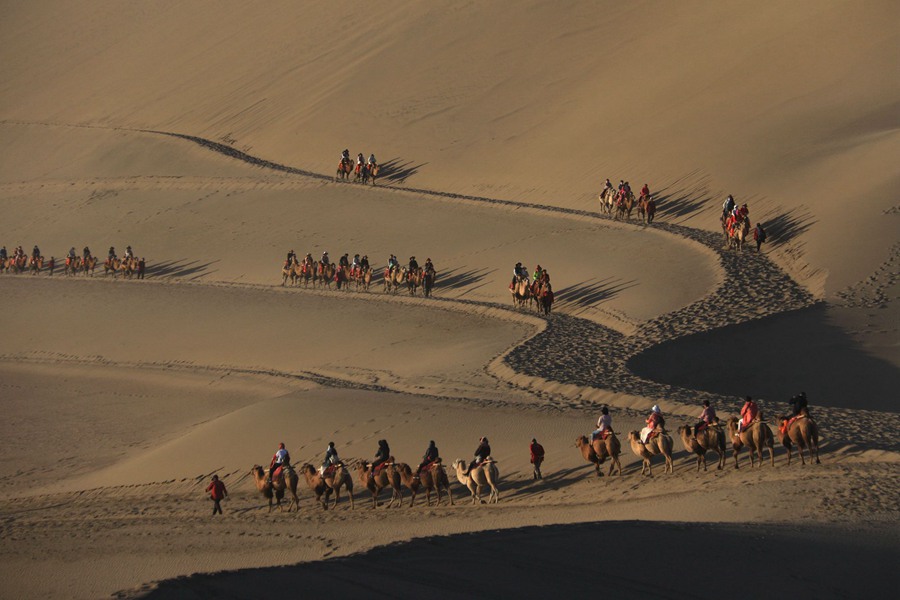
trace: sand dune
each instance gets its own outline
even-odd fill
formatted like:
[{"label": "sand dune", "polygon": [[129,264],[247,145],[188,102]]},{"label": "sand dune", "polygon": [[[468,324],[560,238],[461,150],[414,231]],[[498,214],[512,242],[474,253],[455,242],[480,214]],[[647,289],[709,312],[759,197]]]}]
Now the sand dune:
[{"label": "sand dune", "polygon": [[[10,5],[0,26],[4,41],[0,71],[0,244],[40,248],[60,266],[53,276],[0,273],[0,407],[0,597],[258,597],[261,587],[330,592],[343,596],[541,597],[568,592],[677,597],[843,596],[894,589],[898,538],[898,308],[897,113],[897,3],[614,3],[400,3],[364,11],[349,5],[247,2],[128,4],[101,0]],[[378,439],[388,439],[397,460],[416,465],[429,440],[436,440],[448,471],[454,458],[470,459],[480,436],[489,436],[502,477],[500,505],[473,506],[465,488],[453,481],[456,505],[372,510],[372,497],[357,482],[354,506],[322,511],[302,481],[298,513],[270,512],[247,474],[284,440],[296,463],[319,463],[329,440],[346,460],[371,459]],[[773,425],[789,395],[806,390],[821,433],[821,463],[803,466],[776,443],[775,466],[737,468],[729,449],[725,470],[701,471],[676,438],[675,474],[640,477],[640,461],[624,443],[621,476],[598,478],[573,445],[609,404],[620,438],[641,427],[651,405],[662,405],[670,432],[695,421],[704,398],[728,418],[751,393]],[[288,249],[320,255],[367,254],[377,271],[370,292],[282,287],[280,267]],[[597,194],[604,178],[650,184],[661,209],[654,225],[616,222],[598,212]],[[62,275],[62,256],[88,244],[97,257],[130,244],[149,264],[145,281]],[[390,255],[433,259],[439,274],[433,299],[383,293],[379,273]],[[770,233],[762,253],[726,251],[718,223],[721,202],[731,192]],[[507,288],[515,262],[549,269],[557,300],[551,317],[513,308]],[[342,148],[377,155],[384,171],[375,187],[331,181]],[[230,488],[224,516],[211,519],[204,489],[215,472]],[[527,447],[533,437],[547,449],[543,481],[533,480]],[[746,567],[761,575],[757,588],[733,584]]]}]

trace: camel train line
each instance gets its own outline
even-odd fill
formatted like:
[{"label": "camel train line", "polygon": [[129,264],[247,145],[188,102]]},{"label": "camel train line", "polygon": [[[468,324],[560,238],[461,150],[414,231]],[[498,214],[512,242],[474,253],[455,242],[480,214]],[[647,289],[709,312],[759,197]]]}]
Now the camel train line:
[{"label": "camel train line", "polygon": [[[403,507],[403,488],[410,494],[409,507],[414,507],[419,493],[425,492],[425,506],[432,506],[432,493],[436,493],[435,506],[442,505],[442,494],[446,494],[450,506],[455,505],[449,479],[440,458],[424,466],[416,474],[408,464],[399,462],[392,457],[374,471],[371,464],[362,459],[346,462],[341,461],[321,471],[309,463],[302,464],[299,469],[315,499],[315,503],[325,509],[337,507],[342,489],[347,491],[350,511],[354,508],[354,483],[352,470],[356,473],[357,484],[371,493],[373,508],[377,508],[379,499],[385,490],[391,494],[387,507]],[[291,493],[291,499],[287,507],[288,512],[299,507],[297,488],[299,477],[297,470],[289,465],[276,468],[273,477],[269,478],[269,470],[255,464],[250,472],[257,489],[269,502],[269,512],[274,509],[285,510],[281,503],[287,493]],[[474,467],[468,472],[465,461],[459,459],[453,463],[458,481],[470,491],[474,504],[480,503],[483,490],[490,488],[488,503],[499,502],[499,471],[493,458],[488,457],[484,462]]]},{"label": "camel train line", "polygon": [[[56,267],[56,259],[52,256],[46,262],[43,256],[32,256],[18,255],[10,257],[0,257],[0,273],[8,273],[19,274],[27,271],[34,276],[46,271],[49,277],[54,275]],[[113,259],[107,259],[103,264],[104,275],[111,275],[116,279],[120,274],[126,279],[136,278],[143,279],[145,270],[145,260],[136,258]],[[89,254],[85,257],[71,256],[66,256],[64,263],[64,276],[70,276],[82,275],[93,277],[98,262],[96,258]]]},{"label": "camel train line", "polygon": [[[368,265],[327,263],[323,261],[315,261],[308,255],[304,260],[298,260],[295,255],[284,261],[282,268],[282,285],[300,286],[331,290],[332,283],[339,290],[369,291],[376,271]],[[436,272],[433,267],[415,267],[398,266],[385,268],[382,277],[384,293],[395,293],[404,287],[411,296],[416,296],[420,289],[424,297],[430,297],[433,291],[436,279]]]}]

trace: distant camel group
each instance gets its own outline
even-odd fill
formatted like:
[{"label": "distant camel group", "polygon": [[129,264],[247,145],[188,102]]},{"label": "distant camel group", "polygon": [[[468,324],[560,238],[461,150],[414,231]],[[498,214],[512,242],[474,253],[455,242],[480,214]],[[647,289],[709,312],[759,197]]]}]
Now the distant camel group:
[{"label": "distant camel group", "polygon": [[[341,265],[319,261],[313,261],[310,257],[298,262],[295,256],[292,260],[286,260],[282,268],[282,287],[289,282],[292,286],[301,284],[306,287],[330,289],[333,283],[338,290],[349,290],[351,286],[357,291],[369,291],[375,273],[374,268],[350,265]],[[395,267],[385,269],[383,276],[383,289],[385,293],[394,293],[405,286],[411,296],[416,296],[420,289],[426,298],[432,295],[437,275],[433,268],[420,268]]]}]

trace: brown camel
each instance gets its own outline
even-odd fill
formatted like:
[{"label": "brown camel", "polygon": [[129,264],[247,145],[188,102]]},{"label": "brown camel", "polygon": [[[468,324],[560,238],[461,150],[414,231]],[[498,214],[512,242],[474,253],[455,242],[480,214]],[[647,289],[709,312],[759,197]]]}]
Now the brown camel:
[{"label": "brown camel", "polygon": [[396,267],[392,273],[389,267],[385,269],[383,280],[384,280],[384,293],[395,291],[404,283],[406,276],[406,268]]},{"label": "brown camel", "polygon": [[717,464],[717,470],[723,469],[726,461],[725,440],[724,432],[718,424],[708,426],[694,437],[691,436],[690,427],[686,426],[682,426],[677,429],[686,450],[697,455],[697,470],[699,471],[702,463],[703,471],[707,470],[706,452],[711,451],[716,452],[718,457]]},{"label": "brown camel", "polygon": [[[818,453],[818,429],[816,423],[805,413],[788,425],[789,417],[781,417],[782,426],[780,430],[781,440],[788,453],[788,466],[791,463],[792,445],[796,445],[801,458],[802,465],[806,465],[803,450],[808,448],[810,455],[810,460],[814,455],[816,464],[820,464]],[[785,431],[786,426],[790,427]]]},{"label": "brown camel", "polygon": [[652,477],[651,463],[650,458],[655,455],[660,454],[664,455],[665,459],[665,467],[664,472],[669,473],[673,472],[673,463],[672,456],[673,442],[671,437],[665,431],[661,431],[654,437],[650,438],[646,444],[641,442],[639,432],[635,431],[631,431],[628,435],[631,447],[634,454],[642,458],[643,461],[641,474],[646,473]]},{"label": "brown camel", "polygon": [[[372,476],[372,466],[362,459],[357,464],[357,469],[358,479],[361,484],[372,493],[373,503],[373,508],[377,508],[377,498],[383,488],[391,487],[392,497],[386,508],[392,507],[395,501],[398,501],[398,507],[402,507],[402,500],[401,485],[399,474],[395,471],[389,472],[387,466],[381,469],[376,476]],[[393,457],[388,462],[393,464]]]},{"label": "brown camel", "polygon": [[264,469],[258,465],[254,465],[250,472],[253,478],[257,488],[260,493],[269,500],[269,513],[273,508],[273,496],[279,510],[283,510],[281,502],[285,494],[286,489],[290,490],[292,498],[288,507],[288,513],[295,506],[299,511],[299,499],[297,495],[297,486],[299,479],[295,470],[290,467],[286,467],[287,475],[283,472],[271,481],[268,481],[268,469]]},{"label": "brown camel", "polygon": [[634,194],[630,192],[623,198],[616,201],[614,220],[618,220],[620,216],[626,220],[630,220],[631,215],[635,202]]},{"label": "brown camel", "polygon": [[744,445],[748,447],[750,456],[751,468],[755,466],[754,461],[754,455],[758,456],[760,468],[763,463],[763,448],[768,446],[772,466],[775,467],[774,454],[774,436],[768,425],[760,419],[751,423],[748,428],[738,434],[737,429],[738,417],[731,417],[727,422],[728,433],[733,445],[733,453],[735,461],[735,467],[739,469],[739,454]]},{"label": "brown camel", "polygon": [[734,249],[735,247],[738,251],[742,251],[742,247],[749,234],[750,228],[750,219],[745,217],[741,221],[738,225],[734,226],[732,230],[729,233],[729,248]]},{"label": "brown camel", "polygon": [[350,501],[350,509],[353,510],[353,485],[352,478],[343,463],[338,463],[333,471],[327,471],[323,477],[311,464],[305,463],[300,468],[310,488],[315,494],[316,502],[321,502],[323,509],[327,509],[329,497],[333,491],[335,496],[332,508],[336,508],[340,495],[341,488],[346,486]]},{"label": "brown camel", "polygon": [[402,484],[411,491],[412,497],[410,505],[414,505],[415,499],[419,488],[424,488],[426,496],[426,505],[431,507],[431,493],[433,489],[437,494],[437,505],[441,505],[441,488],[445,490],[449,498],[450,505],[454,505],[453,497],[449,485],[449,481],[440,459],[439,459],[428,467],[423,469],[418,475],[414,474],[409,466],[405,464],[400,464],[398,470]]},{"label": "brown camel", "polygon": [[608,476],[612,475],[614,468],[621,476],[621,466],[619,457],[621,450],[621,445],[615,434],[611,432],[605,440],[598,438],[589,443],[587,436],[580,436],[576,439],[575,446],[579,448],[584,459],[588,462],[594,463],[597,476],[602,476],[601,465],[608,456],[612,458],[609,469]]},{"label": "brown camel", "polygon": [[93,276],[95,268],[97,263],[97,259],[90,254],[86,259],[82,259],[81,268],[86,276]]},{"label": "brown camel", "polygon": [[457,459],[453,464],[459,482],[468,488],[472,495],[474,505],[481,501],[481,494],[483,487],[487,485],[491,487],[488,503],[499,503],[499,492],[498,488],[499,478],[499,471],[494,460],[489,456],[478,466],[472,469],[470,473],[466,474],[467,468],[466,460]]}]

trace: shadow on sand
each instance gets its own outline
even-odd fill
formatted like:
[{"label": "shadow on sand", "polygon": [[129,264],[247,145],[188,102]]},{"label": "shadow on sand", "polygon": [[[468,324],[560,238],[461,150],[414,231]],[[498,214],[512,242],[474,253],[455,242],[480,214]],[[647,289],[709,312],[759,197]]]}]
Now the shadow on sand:
[{"label": "shadow on sand", "polygon": [[[637,285],[637,280],[625,281],[611,277],[603,280],[592,279],[575,285],[560,289],[555,291],[556,299],[560,306],[572,306],[580,308],[586,308],[615,297],[622,291]],[[573,313],[578,315],[578,310]]]},{"label": "shadow on sand", "polygon": [[[759,599],[760,585],[696,584],[690,573],[696,573],[699,556],[705,572],[730,574],[735,568],[735,553],[709,549],[739,549],[742,556],[753,556],[753,569],[760,573],[783,573],[789,561],[791,576],[778,578],[778,596],[812,598],[856,597],[862,580],[870,596],[892,595],[898,577],[891,569],[884,569],[884,561],[896,553],[893,536],[883,533],[847,535],[846,529],[818,526],[753,524],[748,526],[728,524],[614,521],[527,527],[421,538],[409,542],[392,544],[350,556],[284,567],[275,567],[188,576],[161,582],[152,591],[133,591],[143,598],[260,598],[262,590],[294,590],[300,597],[383,598],[558,598],[583,596],[601,582],[606,598],[721,598],[726,587],[728,599]],[[665,553],[665,560],[654,561],[650,580],[647,564],[649,548],[678,549]],[[846,563],[840,570],[822,556],[841,556]],[[590,551],[603,546],[612,551]],[[115,597],[129,597],[127,591]]]},{"label": "shadow on sand", "polygon": [[148,278],[186,278],[190,280],[194,280],[217,271],[210,268],[220,260],[203,263],[197,260],[189,261],[185,259],[181,261],[168,261],[160,263],[151,263],[147,264],[145,276]]}]

